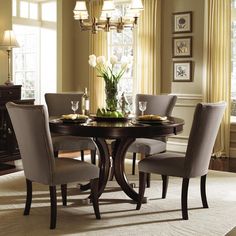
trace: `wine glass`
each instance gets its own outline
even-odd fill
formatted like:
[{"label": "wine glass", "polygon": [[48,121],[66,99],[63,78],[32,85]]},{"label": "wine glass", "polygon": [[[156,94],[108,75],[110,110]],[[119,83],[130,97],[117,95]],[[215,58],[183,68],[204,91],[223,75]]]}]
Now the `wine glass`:
[{"label": "wine glass", "polygon": [[146,111],[147,106],[147,102],[145,101],[139,101],[139,109],[141,112],[143,117],[144,114],[145,109]]},{"label": "wine glass", "polygon": [[71,101],[71,109],[73,110],[74,114],[75,114],[79,107],[79,101]]}]

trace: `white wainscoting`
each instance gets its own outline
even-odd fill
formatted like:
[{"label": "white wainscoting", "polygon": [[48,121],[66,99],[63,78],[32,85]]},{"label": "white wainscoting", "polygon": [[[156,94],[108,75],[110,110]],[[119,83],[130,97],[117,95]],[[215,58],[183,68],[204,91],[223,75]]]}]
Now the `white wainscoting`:
[{"label": "white wainscoting", "polygon": [[181,134],[174,136],[169,137],[168,139],[167,146],[167,150],[169,151],[184,152],[186,151],[189,134],[191,128],[193,116],[195,109],[197,103],[202,102],[202,98],[203,99],[201,94],[173,94],[171,95],[176,95],[178,98],[172,114],[173,116],[178,117],[184,119],[185,123],[183,132]]}]

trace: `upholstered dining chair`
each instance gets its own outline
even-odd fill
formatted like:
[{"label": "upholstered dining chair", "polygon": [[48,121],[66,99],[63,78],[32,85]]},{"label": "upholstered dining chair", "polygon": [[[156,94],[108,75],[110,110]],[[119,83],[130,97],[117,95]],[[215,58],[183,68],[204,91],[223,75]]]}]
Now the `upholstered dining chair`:
[{"label": "upholstered dining chair", "polygon": [[[81,159],[84,160],[84,150],[90,150],[91,152],[91,159],[93,164],[97,163],[96,162],[96,147],[94,143],[91,138],[87,137],[70,136],[68,135],[66,136],[53,133],[52,134],[52,141],[55,155],[58,156],[58,152],[61,150],[74,151],[80,151],[81,153]],[[76,100],[80,102],[82,97],[83,93],[46,93],[45,96],[45,100],[47,105],[49,116],[49,117],[56,116],[60,116],[64,114],[68,114],[72,113],[71,106],[71,101]],[[79,104],[79,107],[78,112],[81,113],[81,104]]]},{"label": "upholstered dining chair", "polygon": [[186,153],[184,154],[167,152],[162,154],[157,154],[147,157],[138,163],[139,172],[139,198],[136,209],[140,209],[142,202],[145,190],[146,177],[147,173],[154,173],[162,175],[165,180],[163,183],[163,191],[162,195],[165,199],[168,183],[168,176],[182,177],[182,193],[181,198],[182,216],[184,220],[188,220],[188,207],[187,200],[189,181],[190,178],[201,177],[201,199],[204,208],[208,208],[205,185],[206,185],[206,177],[208,172],[208,168],[213,148],[218,131],[224,112],[226,105],[225,101],[218,103],[201,103],[197,104],[195,111],[187,148]]},{"label": "upholstered dining chair", "polygon": [[[164,116],[170,116],[175,105],[177,98],[177,96],[173,95],[155,95],[141,94],[137,94],[135,100],[135,115],[137,116],[141,115],[141,111],[139,109],[139,101],[146,101],[147,103],[147,109],[145,110],[145,114],[158,114]],[[136,154],[139,153],[141,154],[141,160],[145,158],[146,156],[151,155],[157,153],[165,152],[166,150],[166,139],[164,138],[148,139],[150,138],[137,138],[130,146],[127,151],[133,153],[132,174],[135,175],[136,158]],[[150,176],[149,174],[147,181],[147,187],[150,187]]]},{"label": "upholstered dining chair", "polygon": [[7,103],[6,106],[10,116],[16,136],[19,147],[23,165],[24,173],[26,178],[27,194],[24,215],[29,215],[31,206],[32,196],[32,182],[37,182],[42,184],[49,185],[51,208],[51,217],[50,228],[53,229],[56,227],[57,203],[56,190],[56,185],[61,185],[63,205],[66,205],[67,199],[67,184],[71,182],[84,181],[90,180],[91,190],[91,200],[92,200],[95,213],[97,219],[100,219],[100,215],[98,201],[98,185],[99,169],[97,166],[78,160],[67,158],[54,158],[53,149],[49,128],[48,114],[44,106],[40,105],[19,105],[12,103]]}]

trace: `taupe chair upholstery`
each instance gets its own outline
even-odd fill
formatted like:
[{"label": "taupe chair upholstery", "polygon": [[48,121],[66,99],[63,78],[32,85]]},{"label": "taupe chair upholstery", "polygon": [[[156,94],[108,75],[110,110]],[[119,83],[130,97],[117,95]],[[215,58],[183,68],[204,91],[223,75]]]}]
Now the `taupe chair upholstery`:
[{"label": "taupe chair upholstery", "polygon": [[201,176],[201,196],[203,207],[208,209],[205,186],[207,173],[212,151],[218,131],[224,112],[226,105],[225,101],[219,103],[207,104],[201,103],[197,104],[195,111],[191,130],[186,153],[182,155],[178,153],[171,153],[167,152],[162,154],[157,154],[147,157],[138,163],[139,171],[139,200],[137,205],[137,209],[140,209],[145,190],[146,174],[151,173],[161,174],[164,178],[162,198],[165,198],[168,184],[168,177],[171,176],[179,177],[183,178],[182,185],[182,194],[181,198],[182,214],[183,219],[188,220],[187,198],[189,181],[190,178]]},{"label": "taupe chair upholstery", "polygon": [[[74,136],[66,136],[52,133],[52,141],[55,155],[57,156],[59,151],[61,150],[80,151],[81,153],[81,159],[84,160],[84,150],[91,150],[91,155],[92,163],[95,164],[96,160],[96,147],[94,143],[91,138]],[[79,108],[77,112],[81,114],[81,100],[83,93],[46,93],[45,96],[45,100],[47,105],[49,116],[50,117],[56,116],[60,116],[64,114],[70,114],[72,113],[71,106],[71,102],[72,100],[76,100],[80,102],[79,104]]]},{"label": "taupe chair upholstery", "polygon": [[[164,116],[170,116],[175,105],[177,98],[177,96],[173,95],[152,95],[142,94],[138,94],[136,95],[135,104],[135,115],[137,116],[141,115],[141,111],[139,109],[139,101],[147,101],[147,108],[145,112],[145,114],[158,114]],[[151,155],[157,153],[165,152],[166,150],[166,139],[164,138],[151,139],[145,138],[137,138],[130,146],[128,150],[128,152],[132,152],[133,154],[132,174],[134,175],[135,173],[136,159],[136,153],[140,153],[141,155],[141,160],[145,158],[146,156]],[[150,175],[148,177],[147,184],[148,188],[150,185]]]},{"label": "taupe chair upholstery", "polygon": [[48,114],[44,106],[40,105],[35,106],[33,105],[17,105],[13,103],[7,103],[6,107],[9,113],[16,136],[19,147],[26,179],[27,193],[24,215],[29,215],[32,198],[32,182],[37,182],[42,184],[49,185],[51,208],[51,217],[50,228],[53,229],[56,227],[57,203],[56,190],[56,185],[61,185],[63,205],[66,205],[67,199],[67,183],[74,182],[86,181],[90,180],[91,190],[91,200],[92,200],[95,213],[97,219],[100,219],[100,215],[98,203],[98,185],[99,169],[97,166],[78,160],[67,158],[54,158],[53,149],[49,128]]},{"label": "taupe chair upholstery", "polygon": [[[173,95],[155,95],[141,94],[137,94],[135,100],[135,115],[137,116],[141,115],[141,111],[139,109],[139,101],[147,101],[147,108],[145,112],[145,114],[158,114],[164,116],[170,116],[175,105],[177,98],[177,96]],[[135,175],[136,158],[136,154],[139,153],[141,154],[141,160],[145,158],[145,156],[151,155],[157,153],[165,152],[166,150],[166,138],[157,138],[153,139],[147,138],[137,138],[129,147],[127,151],[128,152],[133,152],[132,174]],[[150,175],[148,175],[147,182],[147,187],[150,187]],[[110,179],[111,181],[113,177],[113,169],[112,171]],[[112,142],[111,146],[114,147],[114,142]]]}]

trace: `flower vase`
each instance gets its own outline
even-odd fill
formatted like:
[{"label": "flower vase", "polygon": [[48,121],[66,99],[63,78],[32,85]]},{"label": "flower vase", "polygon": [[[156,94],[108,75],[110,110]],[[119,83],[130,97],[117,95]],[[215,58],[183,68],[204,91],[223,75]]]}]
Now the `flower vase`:
[{"label": "flower vase", "polygon": [[116,81],[112,81],[108,80],[109,81],[105,81],[105,85],[106,101],[106,109],[110,111],[116,111],[117,109],[118,99],[117,101],[118,89],[118,83]]}]

